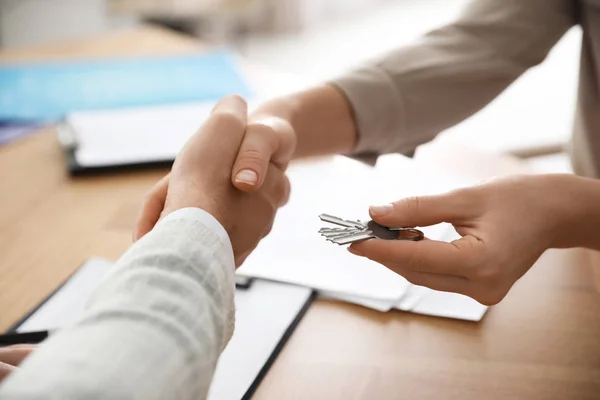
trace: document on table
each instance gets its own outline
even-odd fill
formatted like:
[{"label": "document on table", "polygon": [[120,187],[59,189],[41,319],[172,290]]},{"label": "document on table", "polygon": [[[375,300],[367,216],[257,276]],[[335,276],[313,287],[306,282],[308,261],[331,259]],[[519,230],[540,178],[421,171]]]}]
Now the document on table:
[{"label": "document on table", "polygon": [[74,155],[76,161],[81,167],[90,168],[106,166],[115,166],[155,162],[172,162],[189,137],[195,133],[208,116],[215,105],[215,101],[149,108],[136,108],[108,111],[94,111],[73,113],[68,116],[63,127],[72,137],[75,146]]},{"label": "document on table", "polygon": [[[241,275],[257,277],[307,286],[318,290],[320,294],[383,311],[398,308],[418,312],[421,306],[423,313],[434,314],[439,309],[439,314],[456,318],[473,319],[474,312],[462,313],[459,309],[462,303],[455,302],[458,306],[442,310],[444,293],[430,299],[431,293],[422,289],[411,295],[411,301],[404,298],[412,286],[403,278],[381,265],[367,259],[354,256],[341,247],[325,241],[317,232],[324,225],[317,216],[323,212],[349,219],[369,220],[368,209],[369,205],[384,204],[409,196],[439,193],[455,188],[463,183],[435,171],[425,171],[411,160],[404,157],[397,157],[394,168],[374,168],[357,161],[342,157],[335,157],[331,159],[292,165],[288,171],[292,189],[289,203],[278,212],[270,235],[263,240],[238,271]],[[422,229],[429,239],[447,240],[451,226],[446,223]],[[473,301],[473,307],[483,315],[486,308]],[[441,296],[441,300],[438,309],[432,303]],[[471,305],[470,300],[466,298],[465,303]],[[458,295],[449,294],[453,299]]]},{"label": "document on table", "polygon": [[105,260],[97,258],[92,258],[77,270],[57,291],[35,310],[32,313],[26,320],[19,325],[16,331],[20,333],[42,331],[53,331],[73,324],[76,320],[83,312],[86,301],[112,267],[111,263]]},{"label": "document on table", "polygon": [[[123,166],[148,163],[172,162],[186,142],[199,128],[208,117],[216,104],[215,100],[205,102],[191,103],[168,106],[132,108],[118,110],[86,111],[72,113],[68,115],[63,125],[59,127],[59,136],[66,147],[73,147],[74,162],[80,167],[90,169],[94,168]],[[250,107],[254,106],[255,102],[249,99]]]}]

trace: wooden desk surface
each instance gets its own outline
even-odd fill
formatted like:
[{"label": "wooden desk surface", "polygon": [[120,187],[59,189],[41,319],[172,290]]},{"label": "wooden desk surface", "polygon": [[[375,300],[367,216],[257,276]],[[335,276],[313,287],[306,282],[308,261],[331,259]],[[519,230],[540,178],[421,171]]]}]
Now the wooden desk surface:
[{"label": "wooden desk surface", "polygon": [[[420,316],[400,312],[380,313],[348,304],[319,300],[311,308],[258,389],[257,399],[535,399],[600,399],[600,254],[581,250],[547,252],[501,304],[490,310],[480,324]],[[130,232],[142,195],[165,171],[134,173],[71,180],[67,175],[61,151],[52,132],[47,131],[0,148],[0,331],[7,328],[41,300],[91,255],[116,259],[131,243]],[[1,61],[191,51],[199,46],[191,39],[152,28],[144,28],[80,43],[0,54]],[[459,158],[461,165],[473,169],[473,164],[483,160],[490,171],[490,158],[469,157],[466,153]],[[445,161],[443,155],[428,158],[456,169],[457,157]]]}]

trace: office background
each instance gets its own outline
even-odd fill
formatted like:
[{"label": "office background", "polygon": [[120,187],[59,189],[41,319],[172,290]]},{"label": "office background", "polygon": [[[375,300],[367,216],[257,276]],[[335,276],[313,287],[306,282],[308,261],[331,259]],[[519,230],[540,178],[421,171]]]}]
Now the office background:
[{"label": "office background", "polygon": [[[116,29],[132,27],[148,21],[191,33],[208,42],[228,44],[250,60],[315,81],[326,79],[355,64],[410,41],[429,30],[455,17],[466,0],[75,0],[0,0],[0,45],[6,49],[85,38]],[[562,39],[543,65],[528,73],[482,113],[446,133],[442,138],[457,141],[489,152],[535,153],[540,149],[551,148],[550,154],[527,159],[541,170],[551,172],[569,172],[570,167],[567,155],[562,149],[569,138],[572,122],[578,69],[580,32],[576,27]]]}]

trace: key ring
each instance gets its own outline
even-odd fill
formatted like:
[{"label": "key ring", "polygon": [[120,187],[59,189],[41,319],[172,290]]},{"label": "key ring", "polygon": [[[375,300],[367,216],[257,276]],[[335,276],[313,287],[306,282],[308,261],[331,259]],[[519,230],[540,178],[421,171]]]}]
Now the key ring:
[{"label": "key ring", "polygon": [[395,240],[399,240],[418,241],[422,240],[426,237],[425,236],[423,232],[417,229],[413,228],[387,228],[391,231],[395,231],[400,232],[399,237]]},{"label": "key ring", "polygon": [[340,245],[345,245],[365,240],[376,238],[386,240],[394,240],[417,241],[423,240],[425,236],[422,231],[412,228],[399,227],[393,228],[386,227],[372,220],[367,222],[347,220],[328,214],[322,214],[318,216],[322,221],[339,226],[334,228],[323,227],[318,232],[330,242]]},{"label": "key ring", "polygon": [[395,228],[389,228],[379,224],[374,221],[369,221],[367,224],[367,228],[377,237],[381,239],[393,240],[419,241],[424,239],[424,234],[422,231],[412,228],[397,227]]}]

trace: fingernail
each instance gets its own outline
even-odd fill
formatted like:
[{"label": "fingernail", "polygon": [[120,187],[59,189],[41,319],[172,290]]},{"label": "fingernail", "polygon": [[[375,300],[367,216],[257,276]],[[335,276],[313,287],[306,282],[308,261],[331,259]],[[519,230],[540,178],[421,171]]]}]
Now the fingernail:
[{"label": "fingernail", "polygon": [[364,253],[361,252],[353,247],[348,247],[347,250],[351,253],[357,256],[364,256]]},{"label": "fingernail", "polygon": [[256,172],[252,170],[247,169],[240,171],[236,176],[235,181],[239,183],[243,183],[248,184],[252,186],[256,185],[258,181],[258,176]]},{"label": "fingernail", "polygon": [[384,216],[390,213],[393,209],[393,205],[391,204],[385,204],[387,205],[375,206],[371,206],[370,209],[370,213],[374,216]]}]

